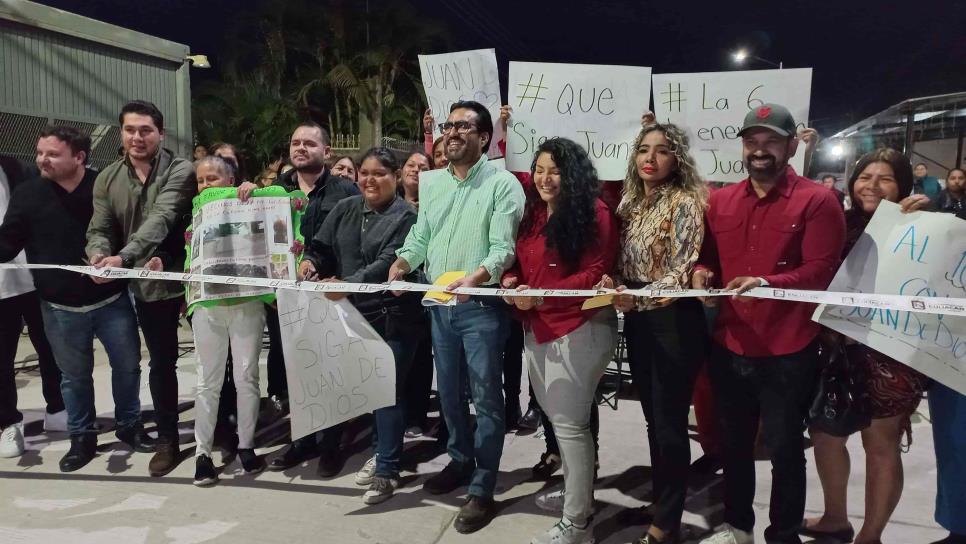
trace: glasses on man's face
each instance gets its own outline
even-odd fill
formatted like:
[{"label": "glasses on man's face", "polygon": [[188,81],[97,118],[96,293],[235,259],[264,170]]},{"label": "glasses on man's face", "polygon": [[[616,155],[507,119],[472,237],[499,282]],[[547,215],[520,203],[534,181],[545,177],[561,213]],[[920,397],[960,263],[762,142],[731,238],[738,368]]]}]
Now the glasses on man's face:
[{"label": "glasses on man's face", "polygon": [[438,127],[441,133],[446,133],[455,128],[459,134],[466,134],[477,126],[469,121],[460,121],[439,123]]}]

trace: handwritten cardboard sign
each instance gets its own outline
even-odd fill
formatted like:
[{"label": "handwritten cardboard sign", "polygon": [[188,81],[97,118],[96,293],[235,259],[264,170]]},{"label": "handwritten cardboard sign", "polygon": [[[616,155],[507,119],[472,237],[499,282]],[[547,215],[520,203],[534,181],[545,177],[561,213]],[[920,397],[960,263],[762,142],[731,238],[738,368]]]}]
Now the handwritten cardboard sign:
[{"label": "handwritten cardboard sign", "polygon": [[277,294],[278,308],[289,395],[291,419],[291,437],[296,439],[378,409],[395,404],[395,367],[393,355],[389,347],[348,300],[329,301],[320,293],[280,289]]},{"label": "handwritten cardboard sign", "polygon": [[[747,177],[742,158],[742,144],[737,135],[747,112],[766,103],[776,103],[788,108],[800,129],[807,126],[810,98],[811,68],[798,69],[666,74],[654,74],[653,81],[654,111],[658,122],[670,122],[685,128],[690,139],[691,152],[697,162],[699,171],[706,180],[721,182],[737,182]],[[791,163],[798,173],[803,174],[804,145],[800,145]]]},{"label": "handwritten cardboard sign", "polygon": [[557,136],[572,139],[587,150],[597,169],[601,180],[620,180],[625,178],[634,138],[639,133],[641,114],[648,109],[651,69],[646,67],[509,62],[508,104],[513,108],[507,136],[507,168],[512,171],[529,171],[537,147],[546,139]]},{"label": "handwritten cardboard sign", "polygon": [[[864,233],[841,266],[828,290],[843,292],[897,294],[918,297],[965,297],[966,290],[966,223],[952,215],[924,212],[902,214],[898,205],[882,201]],[[966,317],[907,312],[895,310],[822,305],[815,311],[814,320],[911,367],[961,393],[966,394]]]},{"label": "handwritten cardboard sign", "polygon": [[431,55],[418,55],[422,82],[427,101],[435,120],[433,131],[434,138],[439,138],[438,124],[446,121],[451,105],[456,101],[471,100],[482,104],[490,111],[495,131],[488,154],[491,158],[501,156],[497,143],[504,137],[498,121],[500,112],[501,100],[497,63],[494,49],[482,49]]}]

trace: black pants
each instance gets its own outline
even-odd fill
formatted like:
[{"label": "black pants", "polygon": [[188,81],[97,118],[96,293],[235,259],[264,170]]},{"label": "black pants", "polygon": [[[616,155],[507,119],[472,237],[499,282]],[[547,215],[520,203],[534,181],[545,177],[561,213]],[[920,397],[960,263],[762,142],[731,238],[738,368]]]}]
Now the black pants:
[{"label": "black pants", "polygon": [[760,418],[764,443],[768,450],[772,466],[772,485],[769,516],[771,525],[764,532],[768,542],[801,543],[797,533],[804,515],[806,487],[806,466],[803,435],[808,410],[817,378],[817,346],[814,342],[802,351],[787,355],[768,357],[742,357],[718,345],[714,345],[709,370],[709,374],[719,414],[724,458],[725,500],[725,521],[738,529],[751,532],[755,522],[753,504],[755,489],[754,449]]},{"label": "black pants", "polygon": [[688,432],[688,419],[694,382],[706,355],[708,343],[702,306],[696,299],[681,299],[667,306],[646,311],[636,311],[625,314],[625,332],[630,370],[639,395],[647,426],[647,433],[652,465],[652,482],[654,501],[654,525],[665,531],[678,531],[685,502],[690,461],[690,448]]},{"label": "black pants", "polygon": [[504,347],[503,364],[503,387],[505,402],[508,408],[518,408],[522,377],[524,341],[524,332],[522,322],[511,318],[508,336]]},{"label": "black pants", "polygon": [[20,336],[25,321],[31,342],[37,353],[42,382],[42,390],[48,413],[56,413],[65,409],[60,389],[61,373],[56,364],[44,330],[40,308],[40,302],[34,291],[0,300],[0,428],[21,422],[24,416],[17,410],[17,391],[14,368],[14,364]]},{"label": "black pants", "polygon": [[280,328],[277,309],[266,303],[266,324],[269,336],[269,347],[267,359],[267,393],[269,397],[276,396],[282,399],[288,399],[287,378],[284,360]]},{"label": "black pants", "polygon": [[428,411],[430,410],[430,396],[432,388],[434,365],[432,350],[432,341],[428,325],[419,333],[420,337],[418,342],[409,378],[406,383],[406,388],[404,396],[405,416],[406,426],[417,426],[425,429]]},{"label": "black pants", "polygon": [[159,437],[178,443],[178,386],[176,370],[178,355],[178,323],[184,297],[177,297],[169,299],[149,302],[136,300],[136,307],[138,319],[150,357],[149,368],[149,383]]}]

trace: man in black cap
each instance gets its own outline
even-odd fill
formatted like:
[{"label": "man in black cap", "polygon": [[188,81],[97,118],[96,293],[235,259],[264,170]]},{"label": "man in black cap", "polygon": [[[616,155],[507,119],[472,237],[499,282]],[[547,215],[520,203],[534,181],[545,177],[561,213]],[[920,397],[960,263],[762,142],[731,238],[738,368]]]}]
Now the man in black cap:
[{"label": "man in black cap", "polygon": [[[818,324],[811,321],[813,304],[735,296],[706,299],[705,303],[722,305],[713,333],[714,342],[709,371],[718,410],[723,440],[725,491],[725,525],[701,544],[753,544],[755,479],[754,451],[759,422],[773,468],[770,523],[764,534],[768,543],[801,543],[798,533],[804,515],[806,478],[803,436],[808,407],[817,377],[817,348]],[[706,218],[706,236],[692,282],[695,288],[722,287],[742,293],[757,287],[826,290],[838,267],[845,236],[844,214],[832,192],[797,174],[789,164],[797,149],[796,124],[786,107],[767,103],[747,113],[741,132],[744,162],[749,178],[712,193]]]}]

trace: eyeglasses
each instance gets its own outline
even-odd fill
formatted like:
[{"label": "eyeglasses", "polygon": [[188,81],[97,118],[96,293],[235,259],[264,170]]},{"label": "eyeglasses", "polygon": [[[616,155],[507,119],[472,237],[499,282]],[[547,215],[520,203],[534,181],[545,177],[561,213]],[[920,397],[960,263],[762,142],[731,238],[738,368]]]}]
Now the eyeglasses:
[{"label": "eyeglasses", "polygon": [[476,125],[470,122],[461,120],[461,121],[438,123],[438,127],[441,133],[446,133],[455,128],[458,133],[465,134],[476,128]]}]

